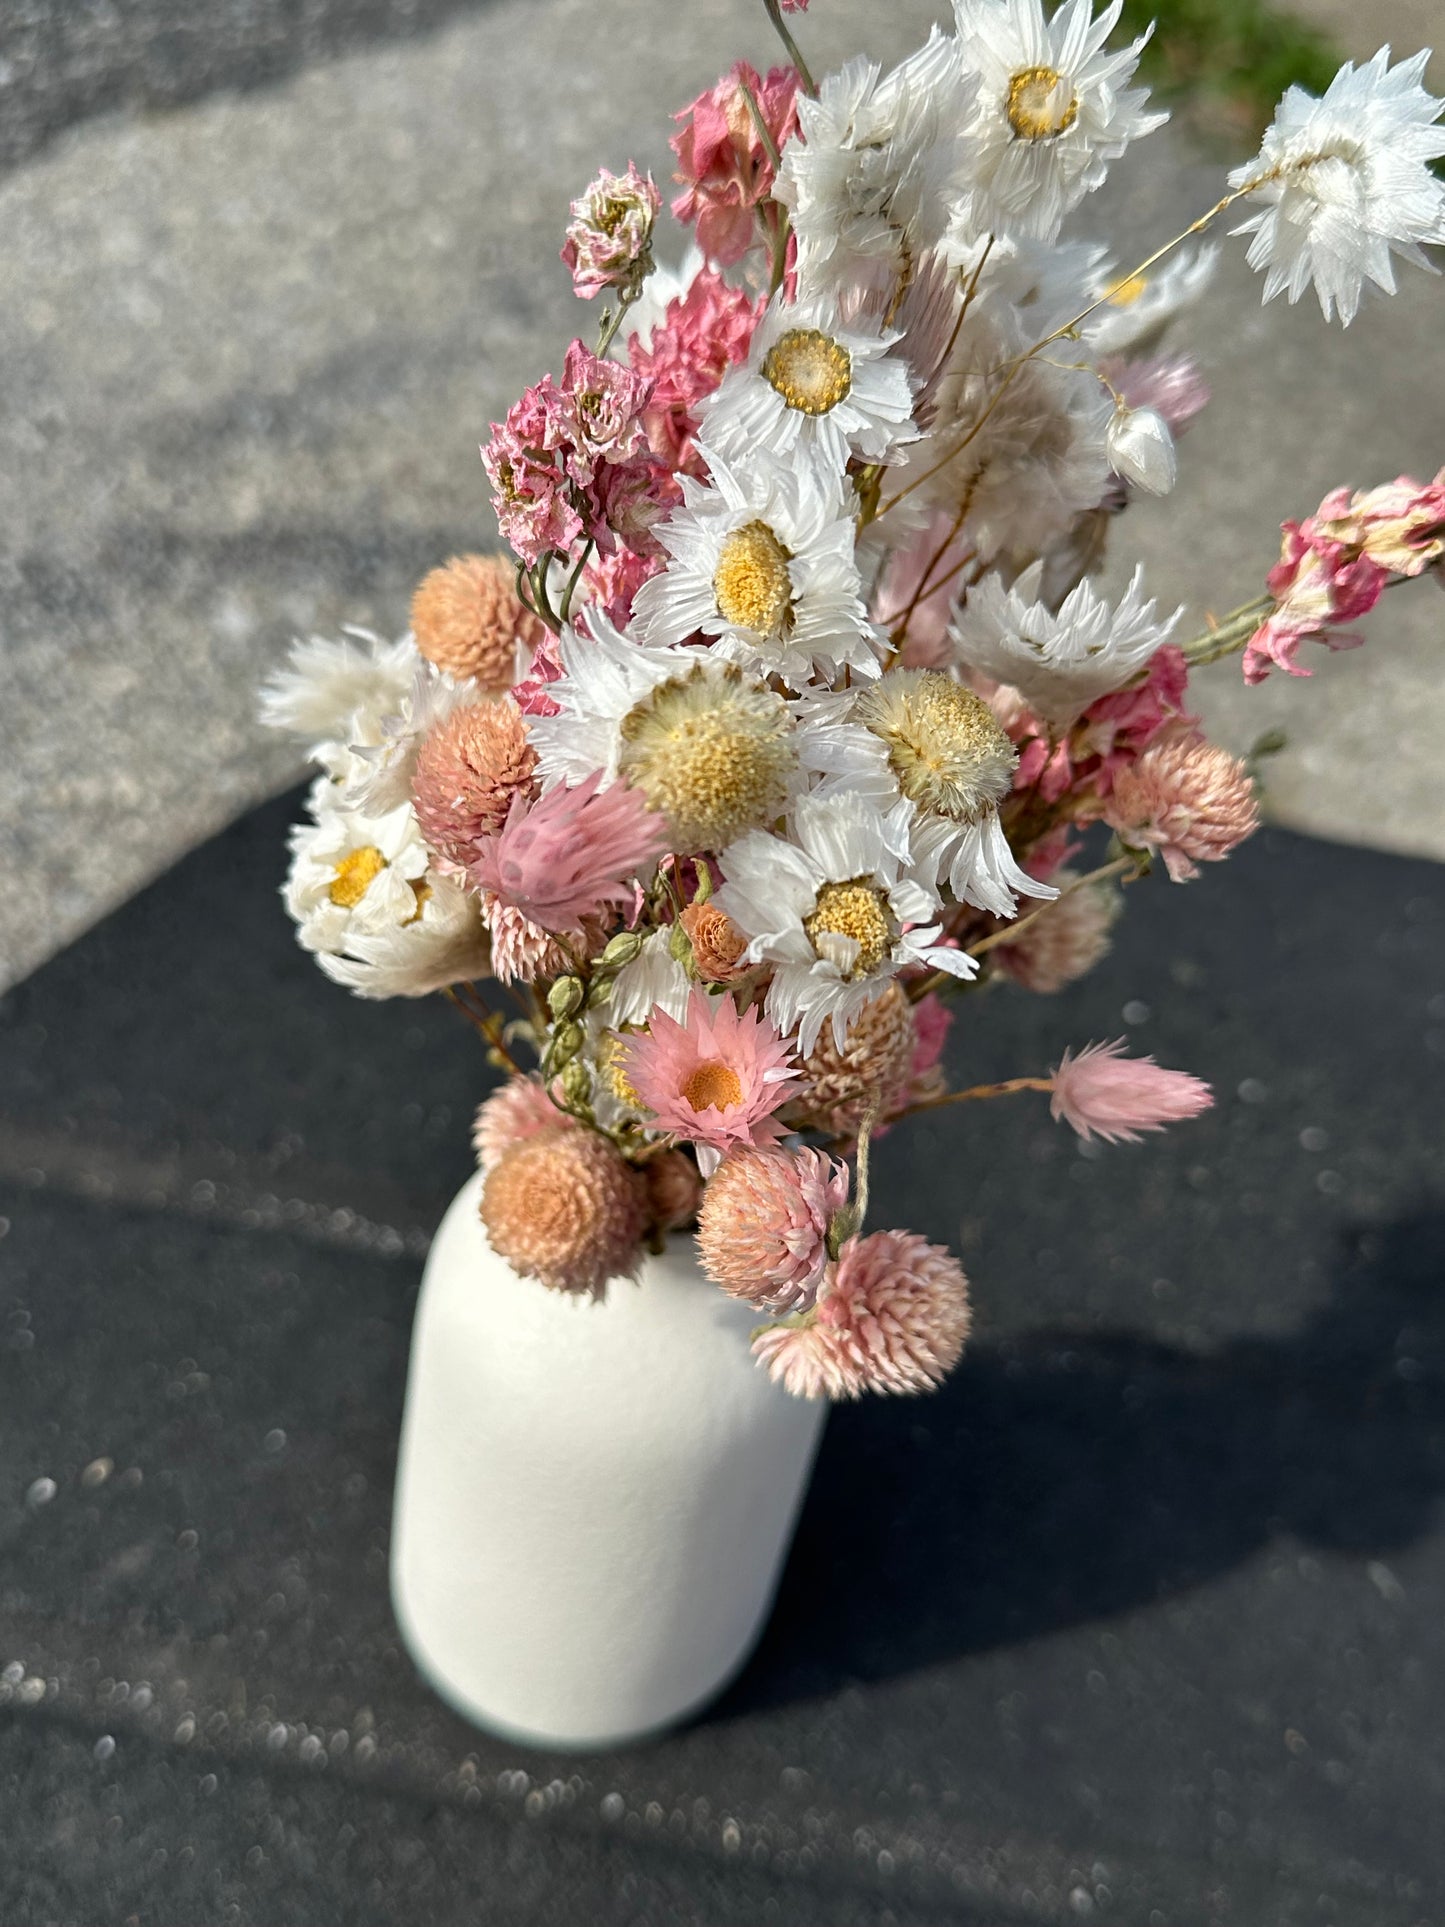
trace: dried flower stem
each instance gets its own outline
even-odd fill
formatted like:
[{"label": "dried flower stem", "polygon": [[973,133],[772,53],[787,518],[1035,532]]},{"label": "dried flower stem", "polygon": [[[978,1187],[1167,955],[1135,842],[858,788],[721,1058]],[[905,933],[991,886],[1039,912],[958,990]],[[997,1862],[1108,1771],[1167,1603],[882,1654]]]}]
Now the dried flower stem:
[{"label": "dried flower stem", "polygon": [[446,986],[445,994],[457,1009],[476,1027],[492,1050],[513,1076],[526,1075],[508,1047],[504,1025],[500,1016],[486,1005],[474,984],[469,983],[465,986],[466,996],[461,985]]},{"label": "dried flower stem", "polygon": [[805,91],[809,96],[816,96],[817,88],[810,71],[782,17],[779,0],[764,0],[764,6],[769,18],[783,45],[791,64],[795,67]]},{"label": "dried flower stem", "polygon": [[924,1112],[971,1101],[986,1099],[1027,1091],[1049,1092],[1052,1088],[1050,1079],[1034,1077],[1020,1077],[997,1083],[974,1086],[961,1091],[948,1093],[913,1104],[901,1115],[911,1116]]}]

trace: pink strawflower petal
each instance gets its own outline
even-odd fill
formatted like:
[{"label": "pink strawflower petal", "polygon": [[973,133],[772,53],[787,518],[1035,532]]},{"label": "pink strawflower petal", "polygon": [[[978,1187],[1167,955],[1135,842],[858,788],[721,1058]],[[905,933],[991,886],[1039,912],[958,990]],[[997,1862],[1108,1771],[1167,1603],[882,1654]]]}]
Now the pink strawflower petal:
[{"label": "pink strawflower petal", "polygon": [[774,1379],[795,1395],[810,1398],[857,1398],[867,1391],[909,1395],[935,1389],[957,1362],[971,1326],[967,1279],[953,1253],[909,1232],[886,1230],[846,1242],[813,1311],[797,1323],[768,1328],[754,1336],[752,1350]]},{"label": "pink strawflower petal", "polygon": [[698,1147],[699,1163],[707,1176],[723,1154],[739,1148],[772,1145],[785,1133],[773,1114],[786,1102],[797,1075],[792,1066],[792,1051],[756,1006],[741,1013],[730,994],[711,999],[701,990],[692,991],[685,1023],[679,1024],[660,1009],[653,1009],[647,1032],[628,1038],[619,1054],[619,1066],[659,1131],[673,1133]]},{"label": "pink strawflower petal", "polygon": [[1106,1141],[1137,1141],[1140,1132],[1160,1129],[1166,1124],[1194,1117],[1213,1105],[1211,1087],[1190,1074],[1157,1066],[1152,1057],[1125,1058],[1125,1039],[1088,1045],[1075,1057],[1067,1050],[1052,1075],[1051,1115],[1069,1124],[1086,1141],[1095,1135]]},{"label": "pink strawflower petal", "polygon": [[610,908],[634,901],[632,878],[650,873],[668,844],[666,826],[641,795],[620,782],[601,790],[602,774],[597,771],[578,786],[558,786],[531,804],[517,797],[500,832],[482,845],[467,871],[473,883],[548,932],[568,933]]},{"label": "pink strawflower petal", "polygon": [[811,1306],[828,1264],[827,1235],[832,1219],[849,1201],[848,1166],[812,1148],[791,1152],[780,1149],[736,1152],[721,1164],[707,1186],[698,1225],[698,1253],[707,1275],[726,1292],[779,1315]]}]

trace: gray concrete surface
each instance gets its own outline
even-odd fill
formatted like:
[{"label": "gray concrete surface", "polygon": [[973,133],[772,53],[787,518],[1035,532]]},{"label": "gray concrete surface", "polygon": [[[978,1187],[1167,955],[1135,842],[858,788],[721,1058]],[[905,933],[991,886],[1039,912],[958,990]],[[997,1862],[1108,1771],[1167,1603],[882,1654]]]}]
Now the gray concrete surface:
[{"label": "gray concrete surface", "polygon": [[[592,315],[573,304],[556,253],[568,201],[599,163],[666,165],[666,115],[739,53],[768,58],[769,37],[748,0],[689,0],[684,27],[669,0],[497,0],[428,37],[356,51],[256,92],[215,96],[163,117],[91,120],[0,181],[0,366],[0,797],[0,983],[17,979],[174,858],[295,772],[289,752],[253,724],[253,687],[295,631],[353,620],[397,628],[416,576],[454,547],[487,536],[486,490],[475,450],[488,422]],[[1143,547],[1160,591],[1220,609],[1244,598],[1269,560],[1279,517],[1308,509],[1334,480],[1371,481],[1445,459],[1445,351],[1440,284],[1418,276],[1341,338],[1306,313],[1257,312],[1257,289],[1236,255],[1201,317],[1200,334],[1221,399],[1192,438],[1179,495],[1120,532]],[[1445,688],[1439,642],[1445,606],[1430,590],[1377,616],[1367,656],[1335,660],[1287,705],[1309,743],[1276,764],[1276,805],[1286,821],[1396,848],[1445,854],[1445,816],[1431,777]],[[1157,136],[1099,216],[1145,244],[1214,198],[1217,170]],[[822,67],[865,44],[887,59],[908,50],[940,10],[935,0],[830,0],[805,25]],[[1244,700],[1232,686],[1207,709],[1229,740],[1250,740],[1287,698],[1274,687]]]}]

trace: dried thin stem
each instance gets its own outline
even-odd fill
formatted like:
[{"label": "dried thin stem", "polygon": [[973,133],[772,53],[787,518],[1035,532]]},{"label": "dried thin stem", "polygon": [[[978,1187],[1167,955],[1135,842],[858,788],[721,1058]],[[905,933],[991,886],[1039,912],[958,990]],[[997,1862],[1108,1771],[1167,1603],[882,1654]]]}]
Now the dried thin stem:
[{"label": "dried thin stem", "polygon": [[1024,1091],[1050,1091],[1053,1087],[1050,1079],[1035,1077],[1021,1077],[997,1083],[979,1085],[921,1101],[910,1106],[902,1115],[907,1116],[963,1103],[1013,1094]]},{"label": "dried thin stem", "polygon": [[782,17],[779,0],[764,0],[765,10],[782,43],[789,60],[796,69],[805,92],[810,96],[816,96],[817,88],[810,71]]}]

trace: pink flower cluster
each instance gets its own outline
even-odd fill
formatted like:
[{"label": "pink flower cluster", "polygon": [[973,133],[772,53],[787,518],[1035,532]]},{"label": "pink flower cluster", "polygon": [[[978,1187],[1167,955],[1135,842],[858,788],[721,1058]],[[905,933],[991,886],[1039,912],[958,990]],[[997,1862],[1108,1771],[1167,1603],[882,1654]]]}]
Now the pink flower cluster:
[{"label": "pink flower cluster", "polygon": [[574,292],[588,300],[611,287],[633,294],[651,266],[651,236],[662,199],[650,175],[642,176],[631,161],[624,177],[602,170],[583,196],[571,203],[571,217],[561,258],[573,277]]},{"label": "pink flower cluster", "polygon": [[1405,477],[1353,497],[1345,486],[1330,492],[1312,517],[1284,523],[1281,558],[1266,580],[1277,607],[1248,642],[1243,663],[1245,681],[1252,684],[1263,681],[1275,665],[1298,677],[1313,673],[1295,660],[1302,641],[1319,641],[1335,651],[1358,646],[1363,638],[1340,627],[1369,613],[1391,580],[1414,577],[1439,564],[1445,553],[1445,474],[1445,469],[1426,485]]},{"label": "pink flower cluster", "polygon": [[772,69],[764,81],[749,63],[741,61],[714,86],[674,117],[684,125],[671,143],[679,164],[675,177],[684,190],[671,203],[676,218],[696,227],[698,244],[709,259],[725,266],[738,262],[759,239],[758,210],[771,193],[774,168],[753,119],[748,93],[756,103],[777,151],[798,129],[796,102],[799,76],[791,66]]},{"label": "pink flower cluster", "polygon": [[513,405],[504,424],[496,424],[482,458],[494,490],[494,505],[503,537],[530,568],[550,552],[568,555],[581,539],[591,538],[603,552],[646,531],[674,497],[676,482],[646,450],[641,414],[650,398],[650,382],[635,372],[599,358],[575,339],[567,351],[561,383],[545,376]]},{"label": "pink flower cluster", "polygon": [[730,368],[744,361],[765,303],[761,296],[755,302],[743,288],[730,286],[716,270],[703,269],[683,295],[673,298],[647,344],[634,334],[628,346],[633,370],[651,383],[651,395],[642,416],[647,438],[655,455],[672,469],[701,471],[693,443],[698,427],[697,404],[714,391]]}]

